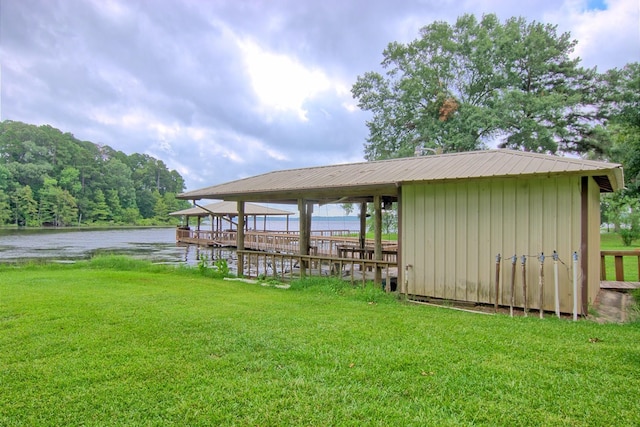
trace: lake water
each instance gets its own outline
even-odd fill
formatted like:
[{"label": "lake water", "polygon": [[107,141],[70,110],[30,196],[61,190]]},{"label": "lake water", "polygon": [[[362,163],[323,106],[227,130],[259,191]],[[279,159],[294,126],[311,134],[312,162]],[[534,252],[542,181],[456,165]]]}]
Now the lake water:
[{"label": "lake water", "polygon": [[[100,254],[121,254],[153,261],[159,263],[196,265],[201,255],[211,260],[226,259],[230,266],[235,265],[235,250],[227,248],[206,248],[193,245],[180,245],[176,243],[174,226],[166,228],[130,228],[96,229],[71,228],[57,229],[0,229],[0,263],[15,262],[31,260],[46,260],[65,261],[87,259]],[[313,219],[312,230],[346,230],[357,231],[359,227],[358,219],[337,219],[317,220]],[[286,221],[278,219],[274,221],[268,220],[267,227],[271,230],[286,230]],[[299,226],[297,219],[289,219],[289,230],[297,230]],[[259,230],[264,228],[260,222],[255,227]],[[253,220],[248,225],[253,229]],[[207,229],[203,224],[202,229]]]},{"label": "lake water", "polygon": [[24,229],[0,230],[0,262],[12,262],[36,259],[41,260],[67,260],[86,259],[99,254],[123,254],[141,258],[149,259],[155,262],[182,263],[189,263],[198,258],[193,254],[189,254],[195,250],[186,246],[178,246],[175,241],[175,228],[128,228],[106,229]]}]

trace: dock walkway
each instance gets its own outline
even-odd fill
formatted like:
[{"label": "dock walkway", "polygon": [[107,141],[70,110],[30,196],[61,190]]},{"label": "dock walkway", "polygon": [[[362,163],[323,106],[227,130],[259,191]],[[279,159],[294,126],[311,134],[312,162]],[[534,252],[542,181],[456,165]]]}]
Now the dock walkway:
[{"label": "dock walkway", "polygon": [[[374,249],[374,243],[372,239],[365,240],[365,248],[360,248],[358,238],[351,235],[351,230],[317,230],[311,232],[310,241],[310,255],[328,257],[344,258],[373,259]],[[250,230],[245,232],[244,248],[256,251],[289,254],[299,254],[299,233],[295,231],[254,231]],[[196,244],[202,246],[237,247],[237,231],[192,230],[179,227],[176,232],[176,241],[180,243]],[[397,262],[397,241],[382,241],[384,261]]]}]

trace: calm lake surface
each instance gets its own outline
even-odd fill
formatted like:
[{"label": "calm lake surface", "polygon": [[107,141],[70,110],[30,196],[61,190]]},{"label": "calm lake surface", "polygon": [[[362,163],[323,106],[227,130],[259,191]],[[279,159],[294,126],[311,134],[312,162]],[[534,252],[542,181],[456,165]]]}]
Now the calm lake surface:
[{"label": "calm lake surface", "polygon": [[[159,228],[128,228],[120,227],[112,229],[77,229],[73,228],[55,229],[48,228],[38,229],[0,229],[0,263],[18,262],[31,260],[68,261],[87,259],[100,254],[120,254],[149,260],[159,263],[196,265],[201,254],[211,260],[226,259],[232,268],[237,258],[233,249],[223,248],[206,248],[193,245],[177,245],[175,238],[175,227]],[[313,230],[344,230],[358,231],[359,221],[350,219],[344,220],[333,219],[313,221]],[[277,220],[267,222],[267,230],[283,230],[287,227],[285,221]],[[297,219],[290,219],[289,230],[297,230],[299,226]],[[201,229],[207,229],[207,225],[202,224]],[[263,224],[257,225],[258,230],[262,229]]]},{"label": "calm lake surface", "polygon": [[100,254],[122,254],[140,258],[149,259],[155,262],[178,263],[196,263],[198,256],[195,247],[177,245],[175,239],[175,227],[169,228],[128,228],[106,229],[50,229],[0,230],[0,262],[13,262],[29,260],[68,260],[87,259]]}]

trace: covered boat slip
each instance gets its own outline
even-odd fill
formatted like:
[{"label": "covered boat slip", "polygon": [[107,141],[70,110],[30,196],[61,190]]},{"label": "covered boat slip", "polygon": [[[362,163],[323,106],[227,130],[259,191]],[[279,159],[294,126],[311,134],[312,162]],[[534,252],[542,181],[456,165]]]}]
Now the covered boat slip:
[{"label": "covered boat slip", "polygon": [[[189,200],[212,198],[237,202],[239,212],[244,212],[246,202],[297,204],[300,217],[298,252],[303,268],[311,263],[313,241],[310,224],[313,206],[331,203],[352,203],[360,205],[362,225],[368,204],[372,207],[375,235],[371,248],[364,238],[365,226],[361,225],[360,237],[354,247],[364,255],[369,250],[374,264],[365,268],[373,270],[377,282],[381,281],[385,252],[381,228],[382,209],[397,201],[398,215],[397,269],[399,290],[413,300],[439,299],[552,311],[558,306],[564,312],[575,310],[584,315],[600,289],[600,239],[599,203],[600,193],[614,191],[623,187],[623,172],[619,164],[502,149],[427,156],[269,172],[265,174],[184,193],[178,197]],[[553,289],[554,264],[550,258],[554,250],[568,266],[558,277],[558,285]],[[239,256],[245,254],[244,215],[239,213],[237,244]],[[521,272],[520,262],[513,269],[508,261],[513,255],[526,256],[526,274]],[[333,261],[348,260],[346,251],[339,252]],[[497,254],[502,254],[503,268],[495,270]],[[535,261],[542,255],[547,255],[546,262]],[[578,260],[571,264],[574,253]]]},{"label": "covered boat slip", "polygon": [[[237,224],[234,220],[238,215],[237,203],[233,202],[218,202],[205,205],[199,205],[194,200],[194,207],[170,213],[171,216],[179,216],[184,218],[182,230],[190,230],[189,220],[195,217],[197,221],[196,230],[200,233],[203,219],[209,219],[211,223],[211,232],[233,231],[235,227],[237,230]],[[250,203],[245,206],[245,227],[250,226],[247,220],[250,216],[253,220],[253,226],[256,230],[257,217],[264,217],[263,223],[266,228],[266,218],[270,216],[277,217],[286,216],[286,231],[289,231],[289,217],[294,213],[283,210],[277,209]],[[187,233],[182,233],[180,237],[200,238],[199,235],[188,236]]]},{"label": "covered boat slip", "polygon": [[[238,209],[237,202],[219,202],[201,206],[197,205],[191,208],[171,213],[170,215],[185,217],[184,226],[176,228],[176,239],[178,243],[196,244],[202,246],[238,247]],[[244,249],[285,254],[300,254],[300,230],[289,230],[289,217],[294,213],[253,203],[244,203]],[[349,230],[343,229],[333,229],[331,230],[311,230],[309,238],[309,254],[315,256],[373,259],[374,249],[374,241],[370,239],[364,241],[364,247],[360,247],[360,239]],[[397,261],[396,257],[397,241],[385,241],[382,242],[385,261]],[[266,230],[267,219],[271,216],[286,216],[285,230]],[[203,217],[210,220],[211,229],[204,229]],[[190,218],[196,218],[195,230],[189,226]],[[258,230],[258,217],[262,217],[263,230]]]},{"label": "covered boat slip", "polygon": [[[182,243],[197,244],[203,246],[236,246],[237,238],[237,218],[238,214],[237,203],[223,201],[204,205],[200,205],[194,202],[194,207],[170,213],[173,216],[179,216],[183,218],[183,225],[176,230],[176,241]],[[262,217],[264,226],[264,232],[266,232],[267,217],[286,217],[286,225],[285,232],[289,231],[289,217],[294,213],[250,203],[245,206],[245,228],[247,232],[250,223],[249,218],[253,219],[253,231],[257,230],[257,217]],[[210,229],[203,229],[203,219],[210,221]],[[191,217],[196,219],[195,229],[191,229],[190,222]]]}]

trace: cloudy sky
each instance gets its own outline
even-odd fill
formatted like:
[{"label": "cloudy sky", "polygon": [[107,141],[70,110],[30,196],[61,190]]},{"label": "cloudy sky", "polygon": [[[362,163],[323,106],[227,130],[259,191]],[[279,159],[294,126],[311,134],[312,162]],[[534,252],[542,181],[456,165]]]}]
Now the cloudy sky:
[{"label": "cloudy sky", "polygon": [[453,22],[462,13],[495,13],[503,20],[513,16],[554,24],[579,41],[576,51],[584,66],[596,66],[602,71],[640,60],[640,0],[625,0],[265,0],[0,0],[0,119],[51,125],[84,140],[105,144],[127,153],[146,153],[160,159],[184,176],[188,191],[273,170],[328,164],[362,161],[368,114],[357,109],[349,91],[359,74],[381,70],[382,51],[390,41],[409,42],[417,37],[419,28],[439,19]]}]

